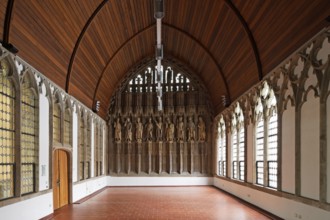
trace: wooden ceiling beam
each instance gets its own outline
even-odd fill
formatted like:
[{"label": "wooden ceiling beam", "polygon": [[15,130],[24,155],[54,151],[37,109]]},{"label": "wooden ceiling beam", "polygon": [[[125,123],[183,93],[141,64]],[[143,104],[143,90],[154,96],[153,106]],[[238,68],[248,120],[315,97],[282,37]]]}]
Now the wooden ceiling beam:
[{"label": "wooden ceiling beam", "polygon": [[9,41],[10,29],[12,14],[14,6],[14,0],[8,0],[7,4],[5,17],[3,34],[3,38],[1,42],[3,46],[11,52],[13,53],[17,53],[18,52],[17,48],[14,47]]},{"label": "wooden ceiling beam", "polygon": [[101,10],[108,1],[109,0],[103,0],[90,17],[87,21],[78,38],[72,53],[68,67],[68,71],[66,77],[66,81],[65,90],[68,94],[69,92],[70,80],[71,76],[72,68],[75,58],[77,52],[81,42],[86,32],[93,20]]},{"label": "wooden ceiling beam", "polygon": [[248,37],[252,47],[254,53],[256,64],[257,64],[258,74],[259,81],[261,81],[263,77],[261,60],[260,58],[259,51],[252,33],[247,23],[243,17],[240,12],[232,2],[231,0],[225,0],[226,5],[229,7],[239,20],[244,29],[244,30]]}]

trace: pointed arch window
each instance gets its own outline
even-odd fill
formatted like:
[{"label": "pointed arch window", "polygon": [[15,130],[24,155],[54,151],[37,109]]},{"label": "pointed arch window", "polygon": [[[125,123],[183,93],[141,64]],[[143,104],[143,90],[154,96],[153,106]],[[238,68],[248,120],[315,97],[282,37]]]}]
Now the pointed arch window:
[{"label": "pointed arch window", "polygon": [[238,102],[233,113],[232,118],[232,172],[232,178],[234,179],[238,179],[244,181],[245,179],[245,138],[244,119],[243,112],[239,104]]},{"label": "pointed arch window", "polygon": [[100,175],[99,172],[99,129],[98,122],[95,122],[94,125],[94,176],[98,176]]},{"label": "pointed arch window", "polygon": [[70,108],[68,103],[64,113],[64,144],[71,146],[72,144],[72,120]]},{"label": "pointed arch window", "polygon": [[[163,91],[169,92],[178,91],[195,91],[196,89],[192,84],[190,79],[185,75],[181,73],[174,73],[172,67],[168,66],[165,71],[163,71]],[[126,89],[126,92],[133,92],[137,93],[148,92],[155,92],[156,90],[157,82],[156,77],[157,79],[156,72],[151,67],[147,67],[145,71],[137,75],[132,79],[129,82]],[[160,68],[163,69],[163,66]]]},{"label": "pointed arch window", "polygon": [[275,95],[273,90],[269,86],[266,81],[263,85],[260,95],[257,100],[255,111],[256,117],[256,141],[255,148],[256,170],[256,184],[265,186],[273,188],[277,188],[278,172],[278,139],[277,110],[277,103]]},{"label": "pointed arch window", "polygon": [[84,173],[85,161],[85,124],[84,117],[83,113],[81,113],[79,119],[79,180],[83,180],[85,177]]},{"label": "pointed arch window", "polygon": [[227,163],[226,156],[227,151],[226,142],[226,128],[223,116],[221,116],[219,122],[218,126],[218,130],[217,134],[218,138],[217,142],[218,148],[218,175],[221,176],[226,176],[226,161]]},{"label": "pointed arch window", "polygon": [[103,133],[104,127],[103,129],[103,124],[100,125],[99,138],[99,175],[102,175],[103,173],[103,151],[104,147],[103,138]]},{"label": "pointed arch window", "polygon": [[91,119],[89,115],[87,120],[86,137],[86,154],[85,171],[85,179],[87,179],[91,177],[91,144]]},{"label": "pointed arch window", "polygon": [[16,166],[15,141],[16,136],[15,129],[15,104],[16,96],[14,87],[8,76],[9,72],[9,65],[4,59],[0,63],[1,67],[0,78],[0,152],[1,150],[0,159],[0,200],[8,198],[14,197],[15,179],[14,175]]},{"label": "pointed arch window", "polygon": [[53,142],[61,143],[61,110],[58,98],[54,103],[53,106]]},{"label": "pointed arch window", "polygon": [[264,123],[263,108],[260,97],[259,97],[257,101],[257,103],[255,111],[257,120],[256,127],[256,134],[255,149],[256,169],[256,183],[260,185],[264,185]]},{"label": "pointed arch window", "polygon": [[270,92],[267,102],[268,100],[269,111],[270,113],[268,121],[268,137],[267,156],[268,182],[268,186],[273,188],[277,188],[278,172],[278,120],[276,108],[276,98],[272,89]]},{"label": "pointed arch window", "polygon": [[34,90],[30,78],[27,72],[23,79],[23,82],[21,88],[22,93],[21,94],[21,194],[31,193],[36,191],[38,171],[39,152],[38,135],[38,127],[39,123],[38,116],[38,101],[36,92]]}]

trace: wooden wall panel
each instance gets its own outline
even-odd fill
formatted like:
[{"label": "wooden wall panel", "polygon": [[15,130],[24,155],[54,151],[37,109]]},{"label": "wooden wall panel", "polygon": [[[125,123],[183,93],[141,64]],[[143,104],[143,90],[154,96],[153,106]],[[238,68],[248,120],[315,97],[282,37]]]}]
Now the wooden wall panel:
[{"label": "wooden wall panel", "polygon": [[24,1],[15,1],[14,10],[14,15],[12,19],[10,41],[21,51],[17,54],[34,66],[38,70],[44,74],[64,89],[69,61],[75,44],[80,33],[88,19],[98,5],[101,0],[93,1],[85,1],[81,2],[75,1]]},{"label": "wooden wall panel", "polygon": [[0,40],[3,40],[4,26],[5,19],[6,13],[7,4],[8,0],[1,0],[0,3]]}]

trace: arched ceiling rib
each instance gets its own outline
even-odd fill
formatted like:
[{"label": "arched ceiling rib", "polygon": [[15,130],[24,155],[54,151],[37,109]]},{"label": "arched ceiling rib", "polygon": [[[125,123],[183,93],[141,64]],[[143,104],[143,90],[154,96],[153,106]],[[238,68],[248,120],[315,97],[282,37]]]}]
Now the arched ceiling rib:
[{"label": "arched ceiling rib", "polygon": [[[330,15],[330,0],[283,0],[273,1],[255,0],[251,1],[237,0],[216,1],[212,0],[165,0],[165,12],[163,33],[164,55],[172,56],[189,66],[205,84],[209,90],[216,114],[223,109],[220,99],[221,95],[230,95],[231,100],[235,100],[305,42],[328,24],[324,19]],[[20,50],[17,54],[64,89],[70,83],[68,92],[92,109],[93,100],[101,100],[101,114],[104,118],[113,91],[128,71],[146,57],[154,55],[155,36],[153,10],[153,0],[109,0],[101,7],[103,0],[89,0],[73,1],[59,0],[53,1],[15,0],[8,41]],[[0,35],[3,39],[5,18],[8,0],[1,0],[0,5]]]},{"label": "arched ceiling rib", "polygon": [[[230,97],[229,91],[222,72],[220,67],[217,63],[215,59],[204,46],[190,35],[177,28],[173,26],[168,24],[164,24],[164,27],[167,28],[172,29],[180,33],[177,34],[183,34],[187,40],[185,41],[192,40],[194,44],[198,45],[200,50],[204,50],[203,51],[213,63],[213,64],[210,65],[215,65],[217,69],[215,73],[215,74],[219,74],[219,76],[216,75],[213,80],[210,81],[213,83],[215,82],[220,84],[223,89],[225,90],[221,92],[229,97]],[[108,69],[110,65],[114,65],[112,61],[121,50],[129,45],[130,45],[131,41],[139,37],[144,40],[144,34],[149,35],[150,33],[147,32],[151,32],[151,35],[153,34],[155,30],[155,26],[154,25],[150,25],[136,34],[134,35],[130,38],[123,44],[119,47],[117,51],[112,56],[102,72],[97,83],[95,90],[93,99],[93,103],[97,100],[98,100],[96,96],[99,90],[99,86],[102,80],[104,74]],[[111,96],[114,91],[112,90],[106,89],[109,93],[108,97],[112,97]],[[149,44],[150,53],[152,53],[153,45]],[[196,68],[196,65],[192,64],[189,64],[193,67],[191,68]],[[216,91],[209,91],[211,93]],[[220,103],[214,102],[218,104]],[[219,78],[220,75],[220,80]]]},{"label": "arched ceiling rib", "polygon": [[262,70],[262,66],[260,58],[259,53],[255,40],[251,31],[246,22],[242,16],[239,11],[236,7],[232,2],[231,0],[225,0],[225,2],[228,6],[235,14],[240,21],[249,39],[254,53],[256,65],[257,65],[259,80],[262,80],[263,76]]},{"label": "arched ceiling rib", "polygon": [[83,37],[87,29],[93,20],[94,18],[103,7],[108,1],[109,0],[103,0],[100,4],[95,10],[91,16],[86,23],[79,36],[76,43],[72,53],[71,56],[70,61],[68,66],[68,70],[66,78],[66,84],[65,91],[67,92],[69,91],[70,79],[72,67],[75,57],[77,51],[79,47],[81,40]]}]

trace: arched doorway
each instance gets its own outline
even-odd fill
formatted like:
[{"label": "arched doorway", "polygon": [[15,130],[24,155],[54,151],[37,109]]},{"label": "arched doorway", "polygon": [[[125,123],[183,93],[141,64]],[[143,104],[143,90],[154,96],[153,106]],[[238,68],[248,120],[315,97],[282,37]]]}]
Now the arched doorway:
[{"label": "arched doorway", "polygon": [[59,149],[54,151],[53,162],[53,198],[54,210],[55,210],[68,204],[69,202],[69,194],[70,196],[69,189],[69,157],[68,153],[64,150]]}]

